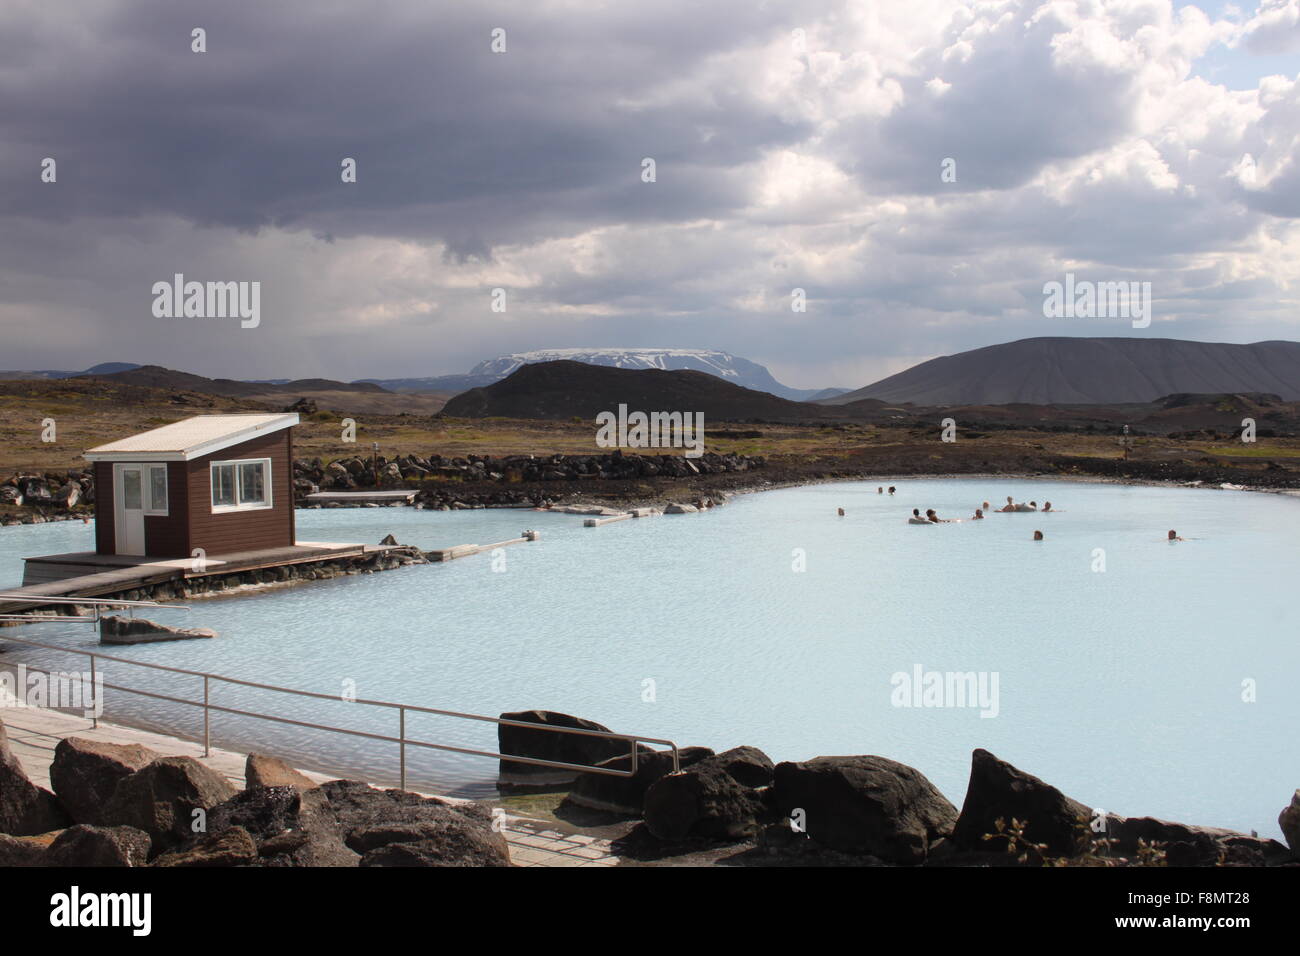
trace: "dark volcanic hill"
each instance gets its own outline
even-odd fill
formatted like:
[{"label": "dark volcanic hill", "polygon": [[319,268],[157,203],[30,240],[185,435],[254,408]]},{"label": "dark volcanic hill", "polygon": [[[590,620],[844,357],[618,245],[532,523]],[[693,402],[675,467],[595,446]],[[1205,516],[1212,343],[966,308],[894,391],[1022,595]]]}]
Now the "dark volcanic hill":
[{"label": "dark volcanic hill", "polygon": [[627,404],[629,411],[677,411],[704,414],[706,420],[748,420],[787,421],[846,417],[850,410],[797,402],[732,384],[707,373],[691,370],[627,369],[598,366],[567,360],[524,365],[500,382],[456,395],[442,408],[445,416],[473,418],[492,417],[557,420],[573,418],[594,419],[601,411],[617,412],[619,404]]},{"label": "dark volcanic hill", "polygon": [[1166,339],[1041,337],[982,348],[930,360],[853,392],[825,400],[821,404],[841,405],[868,397],[894,403],[911,402],[919,405],[1074,404],[1146,403],[1174,393],[1273,393],[1288,401],[1300,400],[1300,342],[1270,341],[1241,345]]},{"label": "dark volcanic hill", "polygon": [[672,348],[561,348],[511,353],[481,362],[464,375],[447,375],[430,378],[384,379],[363,379],[397,392],[445,391],[456,393],[479,387],[485,387],[504,379],[523,365],[557,361],[576,361],[592,365],[630,369],[691,370],[702,371],[743,387],[796,401],[807,401],[829,397],[849,391],[843,388],[803,389],[789,387],[776,380],[767,368],[760,364],[724,351],[709,349]]}]

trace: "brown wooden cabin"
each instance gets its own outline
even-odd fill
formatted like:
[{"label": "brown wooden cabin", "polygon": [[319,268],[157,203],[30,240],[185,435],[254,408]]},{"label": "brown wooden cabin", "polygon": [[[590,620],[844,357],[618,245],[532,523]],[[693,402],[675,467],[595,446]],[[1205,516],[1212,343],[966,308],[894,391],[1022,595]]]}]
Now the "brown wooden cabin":
[{"label": "brown wooden cabin", "polygon": [[295,545],[295,532],[292,481],[292,429],[300,422],[297,413],[212,415],[196,416],[94,448],[84,454],[94,467],[96,498],[96,551],[100,554],[137,555],[162,558],[191,557],[197,549],[210,556]]}]

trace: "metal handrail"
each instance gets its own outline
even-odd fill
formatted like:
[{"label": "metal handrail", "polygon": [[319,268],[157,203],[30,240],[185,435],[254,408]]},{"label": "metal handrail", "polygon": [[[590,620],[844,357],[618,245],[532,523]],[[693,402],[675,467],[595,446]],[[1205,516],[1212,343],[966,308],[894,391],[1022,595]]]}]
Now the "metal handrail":
[{"label": "metal handrail", "polygon": [[28,593],[20,593],[0,592],[0,600],[9,599],[42,605],[47,604],[75,604],[101,606],[145,607],[154,608],[191,610],[189,606],[149,601],[137,601],[109,598],[71,597],[67,596],[51,596]]},{"label": "metal handrail", "polygon": [[16,614],[0,614],[0,622],[9,623],[55,623],[82,622],[95,623],[99,620],[98,616],[50,615]]},{"label": "metal handrail", "polygon": [[[630,778],[637,772],[640,758],[639,743],[658,744],[671,748],[673,773],[680,770],[679,748],[672,740],[645,736],[550,725],[363,698],[350,699],[328,694],[284,687],[199,671],[134,660],[5,635],[0,640],[66,653],[81,655],[90,659],[92,682],[99,662],[110,662],[188,676],[202,678],[204,686],[203,703],[150,691],[103,682],[102,687],[183,705],[201,707],[204,715],[204,756],[210,756],[211,727],[210,718],[212,711],[398,744],[400,759],[400,788],[406,789],[406,749],[407,745],[544,767]],[[406,732],[406,712],[429,714],[520,727],[542,732],[552,732],[626,741],[630,748],[630,770],[619,770],[474,749],[407,738]],[[399,712],[399,737],[338,727],[217,705],[211,702],[209,684],[214,681],[301,697],[394,709]],[[40,620],[67,621],[73,619],[65,617]],[[98,719],[92,717],[93,726],[98,727]]]}]

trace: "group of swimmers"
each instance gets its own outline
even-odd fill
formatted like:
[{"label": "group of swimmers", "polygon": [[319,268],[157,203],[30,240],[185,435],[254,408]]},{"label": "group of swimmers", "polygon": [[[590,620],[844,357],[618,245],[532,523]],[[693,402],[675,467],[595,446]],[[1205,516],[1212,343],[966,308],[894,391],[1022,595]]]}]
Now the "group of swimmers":
[{"label": "group of swimmers", "polygon": [[[1027,503],[1015,503],[1012,497],[1008,496],[1004,507],[997,509],[997,513],[1048,512],[1052,512],[1051,501],[1046,501],[1040,510],[1035,500]],[[938,516],[934,509],[928,509],[923,517],[918,510],[914,508],[908,523],[916,524],[945,523],[959,519],[943,519]],[[986,512],[992,513],[989,502],[985,500],[980,507],[975,509],[975,513],[970,520],[983,520],[986,516]]]},{"label": "group of swimmers", "polygon": [[[1007,496],[1006,505],[997,510],[1001,513],[1036,512],[1040,510],[1035,501],[1031,501],[1027,504],[1023,503],[1015,503],[1011,496]],[[982,509],[977,509],[977,516],[983,517],[981,511],[990,509],[989,502],[985,501]],[[1050,501],[1046,501],[1040,511],[1048,512],[1052,510]]]},{"label": "group of swimmers", "polygon": [[[1023,513],[1036,512],[1047,513],[1053,511],[1051,501],[1045,501],[1041,509],[1037,505],[1036,501],[1031,501],[1027,504],[1023,503],[1015,503],[1012,496],[1007,496],[1006,505],[998,509],[996,513]],[[927,509],[923,517],[918,509],[914,508],[908,520],[909,524],[927,525],[937,523],[948,523],[962,519],[944,519],[939,517],[934,509]],[[975,513],[970,520],[983,520],[990,509],[989,501],[984,501],[981,508],[975,508]],[[1168,530],[1167,539],[1170,543],[1185,540],[1174,530]],[[1042,530],[1034,530],[1032,540],[1039,541],[1045,540]],[[840,508],[839,512],[842,516],[845,512]],[[889,492],[894,493],[892,486]]]},{"label": "group of swimmers", "polygon": [[[1012,496],[1007,496],[1005,505],[993,512],[988,501],[982,502],[982,507],[976,508],[971,520],[983,520],[987,513],[1044,513],[1053,512],[1051,502],[1046,500],[1040,509],[1036,501],[1016,503]],[[958,522],[962,519],[944,519],[939,517],[934,509],[927,509],[923,517],[918,508],[914,508],[908,520],[908,524],[923,525],[942,523]],[[1175,530],[1169,530],[1166,538],[1170,542],[1184,541],[1182,537],[1178,536]],[[1038,541],[1045,540],[1041,530],[1034,530],[1033,540]],[[888,494],[892,496],[896,490],[896,486],[888,486]],[[877,494],[885,494],[885,486],[878,486]],[[837,509],[839,516],[845,516],[845,511],[842,507]]]}]

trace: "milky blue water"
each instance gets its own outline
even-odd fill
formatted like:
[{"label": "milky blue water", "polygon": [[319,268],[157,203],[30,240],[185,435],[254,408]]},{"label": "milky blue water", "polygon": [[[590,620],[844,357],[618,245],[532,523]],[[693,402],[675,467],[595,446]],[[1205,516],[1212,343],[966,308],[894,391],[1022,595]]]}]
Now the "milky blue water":
[{"label": "milky blue water", "polygon": [[[1227,491],[1004,480],[899,481],[895,498],[875,494],[876,483],[823,485],[742,496],[716,511],[583,528],[581,517],[512,510],[429,512],[395,508],[298,512],[299,539],[375,542],[387,534],[424,547],[499,541],[535,527],[542,540],[506,549],[504,571],[486,554],[450,562],[192,603],[192,613],[157,612],[158,620],[215,628],[218,639],[107,650],[121,656],[337,695],[354,683],[356,696],[487,714],[537,707],[577,714],[626,731],[721,749],[752,743],[778,761],[828,754],[879,754],[913,765],[960,806],[973,748],[984,747],[1095,808],[1278,834],[1276,817],[1300,782],[1297,588],[1300,583],[1300,499]],[[397,746],[217,714],[214,743],[276,752],[309,767],[395,781]],[[921,671],[997,673],[997,715],[983,718],[975,707],[897,707],[891,677]],[[213,702],[394,734],[397,716],[346,703],[277,700],[257,691],[214,685]],[[23,555],[93,548],[88,525],[56,524],[0,529],[0,583],[17,583]],[[411,785],[476,794],[489,792],[496,764],[483,758],[418,750],[409,756]],[[202,733],[196,711],[109,691],[108,714],[138,725]],[[1059,514],[992,514],[983,521],[915,528],[904,521],[913,506],[967,519],[984,499],[997,504],[1007,496],[1051,500]],[[460,746],[495,750],[493,725],[411,716],[408,734]],[[61,624],[0,631],[85,648],[97,646],[89,625]],[[201,686],[109,665],[109,681],[201,695]],[[68,655],[11,649],[3,658],[80,668]],[[1245,680],[1255,682],[1255,701],[1243,701]],[[1171,527],[1189,540],[1167,543]]]}]

